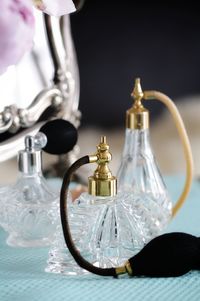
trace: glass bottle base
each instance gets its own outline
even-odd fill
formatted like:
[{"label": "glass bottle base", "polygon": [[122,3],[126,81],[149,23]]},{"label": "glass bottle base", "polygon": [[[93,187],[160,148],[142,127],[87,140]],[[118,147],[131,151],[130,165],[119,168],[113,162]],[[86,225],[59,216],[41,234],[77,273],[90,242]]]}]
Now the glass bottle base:
[{"label": "glass bottle base", "polygon": [[29,240],[23,240],[21,237],[10,234],[7,239],[6,241],[7,245],[11,246],[12,247],[45,247],[50,246],[51,242],[49,239]]},{"label": "glass bottle base", "polygon": [[55,264],[49,263],[47,267],[45,268],[45,272],[58,274],[62,274],[66,276],[81,276],[90,274],[89,272],[85,270],[80,268],[81,267],[71,265],[71,266],[67,264]]},{"label": "glass bottle base", "polygon": [[86,275],[90,274],[89,272],[83,269],[77,265],[73,258],[69,253],[64,254],[64,257],[63,257],[55,251],[55,252],[50,251],[49,256],[49,258],[47,262],[47,267],[45,268],[45,272],[51,273],[62,274],[68,276],[75,276]]}]

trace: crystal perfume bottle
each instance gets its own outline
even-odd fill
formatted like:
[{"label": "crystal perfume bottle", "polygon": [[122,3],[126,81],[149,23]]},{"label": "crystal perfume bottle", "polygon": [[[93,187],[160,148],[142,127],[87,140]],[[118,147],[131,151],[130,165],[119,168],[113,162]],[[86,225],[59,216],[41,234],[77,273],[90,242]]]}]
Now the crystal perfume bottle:
[{"label": "crystal perfume bottle", "polygon": [[[106,141],[106,137],[102,137],[100,143],[97,147],[97,153],[94,157],[91,162],[97,162],[98,166],[93,176],[88,178],[88,192],[83,192],[73,203],[68,201],[69,221],[70,227],[74,243],[80,251],[81,255],[94,265],[101,267],[115,267],[121,265],[131,256],[139,251],[147,241],[151,239],[153,234],[158,234],[161,221],[167,222],[168,218],[160,209],[160,205],[155,202],[147,196],[144,196],[142,200],[135,196],[134,192],[128,192],[122,191],[117,194],[117,180],[112,174],[108,166],[111,159],[111,155],[109,151],[109,146]],[[48,265],[46,271],[62,273],[69,275],[83,274],[87,272],[78,267],[65,245],[60,226],[57,231],[56,238],[49,253]],[[151,216],[151,211],[154,212],[157,219]]]},{"label": "crystal perfume bottle", "polygon": [[18,247],[33,247],[49,245],[55,232],[58,221],[58,216],[59,208],[58,197],[55,192],[52,191],[42,174],[42,162],[41,149],[46,145],[46,137],[43,133],[39,133],[34,137],[28,135],[25,139],[25,149],[20,151],[18,157],[19,176],[17,182],[13,185],[6,189],[6,193],[1,193],[2,202],[1,219],[1,223],[5,230],[9,232],[9,236],[7,240],[8,245]]},{"label": "crystal perfume bottle", "polygon": [[140,206],[139,214],[142,218],[147,214],[145,220],[146,228],[149,228],[151,222],[154,226],[148,236],[142,236],[145,243],[157,235],[166,227],[170,219],[172,211],[172,204],[167,190],[160,172],[150,144],[149,133],[149,112],[143,105],[141,101],[143,97],[143,94],[140,83],[140,79],[136,79],[135,86],[132,95],[134,97],[135,101],[132,108],[127,111],[125,141],[121,163],[117,175],[118,179],[119,191],[124,192],[128,192],[132,194],[133,202],[137,201]]}]

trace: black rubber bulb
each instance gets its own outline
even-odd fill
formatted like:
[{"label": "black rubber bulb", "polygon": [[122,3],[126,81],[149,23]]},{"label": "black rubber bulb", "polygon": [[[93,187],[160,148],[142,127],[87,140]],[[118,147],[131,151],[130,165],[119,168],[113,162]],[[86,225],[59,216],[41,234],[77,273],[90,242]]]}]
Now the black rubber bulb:
[{"label": "black rubber bulb", "polygon": [[48,153],[58,155],[65,154],[73,149],[73,148],[76,144],[78,136],[77,131],[77,129],[69,122],[65,120],[61,119],[56,119],[46,123],[46,124],[41,127],[40,132],[44,133],[47,137],[47,143],[43,150]]},{"label": "black rubber bulb", "polygon": [[135,276],[168,277],[180,276],[188,272],[193,269],[199,269],[200,265],[200,239],[192,235],[184,233],[175,232],[175,233],[164,234],[155,238],[151,241],[136,255],[129,260],[132,270],[132,275]]}]

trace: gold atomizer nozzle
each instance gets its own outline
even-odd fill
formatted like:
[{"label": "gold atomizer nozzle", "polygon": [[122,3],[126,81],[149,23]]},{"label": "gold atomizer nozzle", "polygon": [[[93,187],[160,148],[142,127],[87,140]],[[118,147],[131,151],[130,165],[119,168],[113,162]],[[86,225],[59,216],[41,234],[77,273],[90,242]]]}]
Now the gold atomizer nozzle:
[{"label": "gold atomizer nozzle", "polygon": [[90,162],[96,162],[98,165],[97,169],[95,170],[94,175],[88,178],[88,193],[94,196],[115,196],[117,192],[117,182],[116,177],[113,176],[107,164],[111,161],[112,157],[111,153],[109,151],[109,146],[106,141],[106,136],[102,136],[100,142],[97,146],[97,153],[94,155],[90,156]]},{"label": "gold atomizer nozzle", "polygon": [[126,128],[133,129],[145,129],[149,128],[149,111],[143,106],[142,101],[144,94],[142,90],[140,82],[140,78],[136,78],[135,81],[135,83],[133,91],[131,95],[134,99],[134,103],[132,107],[126,112]]}]

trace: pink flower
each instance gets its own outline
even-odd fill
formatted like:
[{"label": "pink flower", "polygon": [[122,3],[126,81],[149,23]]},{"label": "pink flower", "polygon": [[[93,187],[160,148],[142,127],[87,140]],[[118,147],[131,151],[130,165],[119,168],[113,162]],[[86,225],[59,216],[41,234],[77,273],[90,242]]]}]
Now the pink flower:
[{"label": "pink flower", "polygon": [[33,0],[34,3],[36,7],[40,9],[46,13],[55,16],[60,16],[62,15],[71,13],[75,11],[76,9],[74,4],[72,0]]},{"label": "pink flower", "polygon": [[18,63],[18,62],[24,54],[27,51],[31,48],[33,43],[34,27],[34,20],[33,13],[32,4],[30,0],[0,0],[0,74],[4,72],[8,66]]},{"label": "pink flower", "polygon": [[6,71],[7,67],[11,65],[17,64],[24,54],[27,51],[31,49],[33,43],[34,27],[34,19],[33,12],[32,3],[41,10],[51,15],[58,16],[71,13],[76,10],[72,0],[0,0],[0,74]]}]

